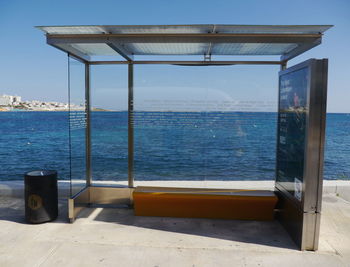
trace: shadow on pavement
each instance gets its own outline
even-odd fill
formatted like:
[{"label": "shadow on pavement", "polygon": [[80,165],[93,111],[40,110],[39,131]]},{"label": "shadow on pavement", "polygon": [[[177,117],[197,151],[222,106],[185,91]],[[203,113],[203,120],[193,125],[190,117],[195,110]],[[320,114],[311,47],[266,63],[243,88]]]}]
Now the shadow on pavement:
[{"label": "shadow on pavement", "polygon": [[[77,218],[89,218],[90,220],[151,229],[155,230],[171,232],[212,238],[247,243],[298,250],[298,249],[287,233],[277,221],[252,221],[207,219],[185,218],[151,217],[135,216],[132,209],[126,206],[117,206],[113,208],[108,208],[101,206],[95,206],[83,209]],[[4,220],[22,224],[27,224],[25,220],[24,203],[23,199],[15,198],[0,198],[0,220]],[[48,223],[68,223],[67,208],[67,200],[59,199],[59,215],[56,220]]]},{"label": "shadow on pavement", "polygon": [[[7,197],[5,198],[1,198],[0,201],[0,220],[15,222],[15,223],[28,224],[25,220],[25,204],[23,199],[21,198],[11,198]],[[67,214],[67,200],[65,199],[59,199],[58,205],[59,209],[59,211],[57,219],[48,223],[68,223]]]},{"label": "shadow on pavement", "polygon": [[122,208],[102,208],[93,220],[106,222],[152,229],[156,230],[200,236],[255,244],[259,244],[268,246],[292,249],[298,250],[298,248],[280,224],[276,221],[255,221],[233,220],[206,219],[188,218],[151,217],[135,216],[132,209],[126,207]]}]

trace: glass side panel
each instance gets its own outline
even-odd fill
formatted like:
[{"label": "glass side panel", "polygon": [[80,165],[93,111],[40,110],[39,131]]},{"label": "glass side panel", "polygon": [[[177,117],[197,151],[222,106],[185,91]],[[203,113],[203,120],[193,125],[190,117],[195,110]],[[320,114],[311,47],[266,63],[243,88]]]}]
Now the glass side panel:
[{"label": "glass side panel", "polygon": [[[278,67],[272,66],[252,66],[236,68],[232,66],[201,67],[193,68],[178,66],[135,66],[135,97],[134,101],[135,113],[135,185],[207,187],[213,187],[230,188],[230,181],[243,180],[273,180],[275,172],[275,148],[277,109],[277,90],[271,90],[275,85],[275,73]],[[254,72],[254,67],[260,71]],[[259,79],[259,84],[253,82]],[[261,73],[257,75],[252,73]]]},{"label": "glass side panel", "polygon": [[86,139],[85,141],[86,133],[86,123],[85,100],[85,65],[82,63],[74,59],[69,57],[69,128],[70,150],[70,175],[71,197],[83,189],[86,185]]},{"label": "glass side panel", "polygon": [[127,123],[128,91],[127,82],[128,80],[127,65],[98,65],[91,67],[91,137],[92,171],[93,183],[114,184],[116,183],[126,185],[128,174],[128,134]]}]

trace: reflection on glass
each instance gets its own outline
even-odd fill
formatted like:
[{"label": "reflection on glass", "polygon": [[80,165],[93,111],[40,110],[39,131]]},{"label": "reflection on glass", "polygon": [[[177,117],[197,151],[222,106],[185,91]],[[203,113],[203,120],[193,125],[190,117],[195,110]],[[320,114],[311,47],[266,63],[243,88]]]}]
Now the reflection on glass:
[{"label": "reflection on glass", "polygon": [[[251,94],[248,101],[236,88],[237,84],[235,80],[237,74],[222,82],[220,71],[215,72],[213,67],[209,69],[203,68],[173,67],[157,69],[155,75],[150,72],[151,66],[135,68],[135,113],[135,185],[144,184],[144,181],[175,181],[172,185],[176,186],[176,180],[189,181],[196,181],[195,186],[206,186],[206,181],[259,180],[273,179],[275,167],[276,113],[271,111],[276,110],[276,102],[256,100]],[[217,67],[217,71],[222,69],[226,76],[230,67]],[[197,84],[193,84],[194,77],[200,77],[201,81]],[[245,85],[239,85],[249,88],[250,84],[249,79]],[[256,88],[247,89],[252,94]]]},{"label": "reflection on glass", "polygon": [[276,178],[278,182],[283,182],[285,185],[297,199],[301,200],[301,188],[303,180],[305,149],[306,119],[306,114],[308,109],[307,102],[308,80],[308,68],[302,68],[302,69],[280,76],[280,102],[279,115],[278,136],[277,167]]},{"label": "reflection on glass", "polygon": [[85,143],[86,129],[85,95],[85,65],[82,63],[72,58],[69,58],[69,126],[70,148],[70,174],[71,196],[73,196],[84,188],[86,184],[86,147]]}]

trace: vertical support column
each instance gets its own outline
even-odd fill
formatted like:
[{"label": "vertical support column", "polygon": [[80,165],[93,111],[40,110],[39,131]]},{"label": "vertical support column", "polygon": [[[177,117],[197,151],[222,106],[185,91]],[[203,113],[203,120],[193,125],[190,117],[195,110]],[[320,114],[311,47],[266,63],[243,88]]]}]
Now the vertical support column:
[{"label": "vertical support column", "polygon": [[287,67],[287,61],[283,62],[280,66],[280,69],[281,71],[286,69]]},{"label": "vertical support column", "polygon": [[72,182],[72,145],[71,126],[71,86],[70,88],[71,82],[71,78],[70,59],[70,55],[71,54],[67,53],[67,57],[68,77],[67,77],[68,82],[67,86],[68,84],[67,90],[68,88],[68,128],[69,148],[69,174],[70,182],[69,186],[70,194],[69,196],[72,197],[73,193]]},{"label": "vertical support column", "polygon": [[92,177],[91,158],[91,120],[90,113],[91,109],[90,96],[90,67],[89,63],[85,63],[85,98],[86,128],[85,132],[86,152],[86,186],[90,186],[92,182]]},{"label": "vertical support column", "polygon": [[131,188],[134,186],[134,112],[134,107],[133,86],[133,64],[129,62],[128,67],[128,187]]}]

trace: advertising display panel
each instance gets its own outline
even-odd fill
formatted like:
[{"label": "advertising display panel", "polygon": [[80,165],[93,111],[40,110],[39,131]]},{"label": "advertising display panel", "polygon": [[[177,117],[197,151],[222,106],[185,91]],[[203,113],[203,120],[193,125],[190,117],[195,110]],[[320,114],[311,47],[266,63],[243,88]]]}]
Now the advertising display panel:
[{"label": "advertising display panel", "polygon": [[323,161],[325,129],[327,83],[327,74],[328,62],[325,58],[321,60],[311,59],[282,71],[279,74],[279,101],[277,135],[276,168],[276,193],[280,196],[278,218],[302,250],[317,250],[318,241],[321,205],[323,176]]},{"label": "advertising display panel", "polygon": [[279,108],[277,158],[276,175],[276,181],[280,183],[286,190],[298,200],[301,201],[302,193],[302,189],[305,153],[306,123],[306,116],[308,109],[307,97],[309,86],[309,67],[305,67],[295,71],[285,74],[280,77],[280,87]]}]

